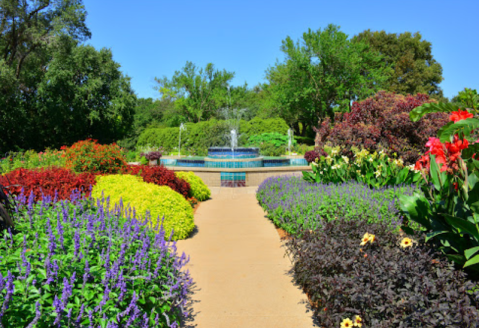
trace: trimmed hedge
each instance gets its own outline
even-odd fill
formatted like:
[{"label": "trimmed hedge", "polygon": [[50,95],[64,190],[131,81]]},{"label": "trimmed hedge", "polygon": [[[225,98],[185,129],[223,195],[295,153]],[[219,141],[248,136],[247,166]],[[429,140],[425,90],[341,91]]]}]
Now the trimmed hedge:
[{"label": "trimmed hedge", "polygon": [[210,198],[211,194],[210,190],[200,177],[194,174],[195,173],[190,171],[188,172],[175,172],[175,174],[178,178],[186,181],[190,186],[190,191],[189,196],[195,198],[199,201],[204,201]]},{"label": "trimmed hedge", "polygon": [[[212,120],[196,123],[186,123],[186,131],[182,131],[182,140],[181,149],[187,149],[191,148],[196,151],[196,155],[207,155],[207,147],[222,146],[230,144],[228,138],[230,131],[230,126],[226,120]],[[257,117],[249,121],[241,120],[239,130],[239,145],[247,145],[249,136],[275,132],[283,134],[287,133],[288,127],[285,121],[279,118],[261,119]],[[146,129],[139,137],[137,146],[143,146],[152,145],[162,147],[166,151],[170,152],[178,147],[179,127],[172,128],[154,128]]]},{"label": "trimmed hedge", "polygon": [[174,230],[172,240],[185,239],[194,228],[193,214],[193,210],[189,203],[184,197],[167,186],[158,186],[152,183],[143,182],[140,177],[129,175],[109,175],[97,177],[97,183],[91,192],[93,197],[101,200],[103,192],[105,198],[110,196],[109,205],[111,209],[122,200],[123,204],[128,204],[135,209],[137,215],[144,220],[147,215],[147,210],[151,217],[150,224],[152,228],[161,225],[161,221],[164,216],[163,227],[165,230],[167,239]]}]

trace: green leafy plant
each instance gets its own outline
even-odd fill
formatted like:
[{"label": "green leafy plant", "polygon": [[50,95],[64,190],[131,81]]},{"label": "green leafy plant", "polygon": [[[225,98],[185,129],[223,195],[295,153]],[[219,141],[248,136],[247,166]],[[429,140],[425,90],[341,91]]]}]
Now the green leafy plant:
[{"label": "green leafy plant", "polygon": [[[427,232],[426,240],[434,241],[442,252],[452,260],[472,273],[479,274],[479,162],[476,158],[479,153],[479,145],[474,138],[479,121],[467,110],[459,110],[450,113],[451,122],[439,130],[438,134],[441,139],[431,137],[428,143],[429,150],[416,164],[415,168],[420,170],[426,183],[423,186],[423,193],[410,196],[403,196],[400,199],[401,208],[407,220],[419,223]],[[411,119],[418,119],[427,111],[449,111],[449,106],[429,104],[425,109],[420,107],[411,113]],[[402,230],[411,233],[411,228],[405,225]],[[448,141],[443,144],[440,140],[447,137]]]},{"label": "green leafy plant", "polygon": [[60,150],[54,150],[48,149],[43,152],[35,152],[34,150],[30,150],[25,152],[14,153],[10,153],[4,158],[0,159],[0,167],[1,173],[7,173],[15,170],[19,168],[31,169],[36,168],[40,168],[61,167],[65,166],[66,161],[64,157],[64,151]]},{"label": "green leafy plant", "polygon": [[[272,132],[270,133],[264,133],[260,135],[254,135],[249,137],[248,141],[248,145],[251,146],[258,146],[263,143],[269,143],[275,146],[276,147],[282,147],[288,145],[289,137],[286,135],[281,134],[276,132]],[[297,140],[293,140],[293,145],[297,144]]]},{"label": "green leafy plant", "polygon": [[203,180],[192,172],[183,172],[179,171],[174,174],[179,178],[185,180],[190,186],[189,198],[190,197],[194,198],[199,201],[204,201],[210,198],[211,192],[207,185],[203,181]]},{"label": "green leafy plant", "polygon": [[172,238],[175,240],[186,238],[194,229],[193,212],[191,205],[183,196],[167,186],[159,186],[152,183],[143,182],[141,177],[130,175],[110,175],[97,177],[97,182],[92,191],[92,197],[99,199],[103,197],[110,197],[110,207],[114,209],[114,204],[119,203],[121,198],[123,203],[135,208],[137,216],[145,222],[149,216],[148,225],[152,228],[157,227],[162,223],[168,237],[173,232]]},{"label": "green leafy plant", "polygon": [[303,171],[303,177],[306,181],[318,183],[338,183],[353,180],[364,183],[371,187],[380,187],[390,185],[408,184],[420,182],[420,175],[419,171],[410,166],[404,166],[402,159],[393,159],[389,157],[384,153],[371,153],[364,149],[360,151],[353,148],[355,153],[353,162],[347,156],[340,156],[340,151],[339,147],[327,149],[330,155],[317,158],[311,162],[312,172]]}]

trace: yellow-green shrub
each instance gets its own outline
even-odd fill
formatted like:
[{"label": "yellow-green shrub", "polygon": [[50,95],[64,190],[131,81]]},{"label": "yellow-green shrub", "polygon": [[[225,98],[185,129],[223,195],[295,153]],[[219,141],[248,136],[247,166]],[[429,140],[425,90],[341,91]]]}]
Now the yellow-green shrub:
[{"label": "yellow-green shrub", "polygon": [[93,188],[92,193],[92,197],[97,198],[101,198],[104,191],[104,198],[110,196],[110,208],[112,208],[121,198],[124,204],[135,208],[137,216],[144,220],[146,211],[149,211],[151,218],[150,227],[155,227],[158,221],[164,217],[163,226],[166,232],[167,238],[174,229],[173,240],[185,239],[194,228],[193,214],[193,210],[189,203],[184,197],[167,186],[160,186],[150,183],[143,182],[141,177],[130,175],[108,175],[97,177],[97,183]]},{"label": "yellow-green shrub", "polygon": [[179,178],[184,180],[190,184],[190,196],[195,198],[199,201],[203,201],[209,199],[211,195],[210,189],[206,185],[201,178],[194,174],[195,173],[190,171],[188,172],[175,172],[175,175]]}]

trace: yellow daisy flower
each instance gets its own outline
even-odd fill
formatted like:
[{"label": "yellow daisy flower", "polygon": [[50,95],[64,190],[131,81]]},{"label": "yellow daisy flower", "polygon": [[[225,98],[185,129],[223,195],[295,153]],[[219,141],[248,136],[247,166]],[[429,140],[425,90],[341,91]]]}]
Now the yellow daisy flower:
[{"label": "yellow daisy flower", "polygon": [[353,327],[353,321],[348,318],[347,318],[345,319],[344,319],[341,323],[340,327],[343,328],[349,328]]},{"label": "yellow daisy flower", "polygon": [[401,247],[404,248],[411,247],[413,243],[413,240],[409,238],[404,238],[401,242]]},{"label": "yellow daisy flower", "polygon": [[369,242],[372,243],[375,241],[375,235],[367,233],[366,232],[362,239],[362,243],[361,241],[360,246],[363,246]]},{"label": "yellow daisy flower", "polygon": [[369,240],[369,233],[366,232],[363,237],[362,239],[362,243],[361,241],[360,246],[364,246]]},{"label": "yellow daisy flower", "polygon": [[362,318],[360,316],[356,315],[354,321],[354,326],[357,327],[362,327]]}]

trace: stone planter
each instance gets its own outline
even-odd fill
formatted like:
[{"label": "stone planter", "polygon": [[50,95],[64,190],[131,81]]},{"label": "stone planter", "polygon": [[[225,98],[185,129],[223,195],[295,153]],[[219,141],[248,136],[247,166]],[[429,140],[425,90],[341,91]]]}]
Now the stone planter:
[{"label": "stone planter", "polygon": [[154,159],[156,160],[150,160],[149,162],[149,166],[158,166],[159,164],[159,159]]}]

